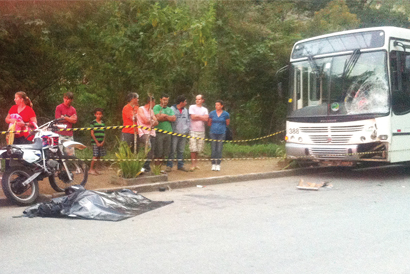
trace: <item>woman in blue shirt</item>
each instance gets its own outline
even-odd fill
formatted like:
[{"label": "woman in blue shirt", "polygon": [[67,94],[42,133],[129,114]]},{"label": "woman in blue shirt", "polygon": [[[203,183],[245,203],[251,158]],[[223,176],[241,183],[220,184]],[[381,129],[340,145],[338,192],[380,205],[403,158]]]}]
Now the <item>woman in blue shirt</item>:
[{"label": "woman in blue shirt", "polygon": [[[210,112],[208,122],[208,126],[210,126],[210,138],[213,140],[225,140],[226,129],[230,122],[230,117],[229,113],[223,110],[224,104],[222,100],[217,100],[215,104],[215,110]],[[211,143],[212,154],[211,152],[212,164],[212,171],[220,171],[220,166],[222,155],[223,142],[213,141]]]}]

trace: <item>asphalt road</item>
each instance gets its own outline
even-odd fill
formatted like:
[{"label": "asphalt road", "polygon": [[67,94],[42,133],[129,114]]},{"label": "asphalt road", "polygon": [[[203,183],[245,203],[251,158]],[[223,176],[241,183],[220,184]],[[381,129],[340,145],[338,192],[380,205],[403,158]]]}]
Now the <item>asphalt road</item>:
[{"label": "asphalt road", "polygon": [[[328,174],[301,176],[236,183],[143,194],[153,200],[174,200],[173,204],[158,209],[120,222],[110,222],[68,219],[38,218],[12,218],[21,215],[24,208],[5,206],[0,207],[0,273],[234,273],[410,273],[410,223],[409,208],[410,186],[410,168],[392,167],[374,170],[334,172]],[[334,187],[317,191],[297,190],[296,186],[300,178],[310,182],[329,181]]]}]

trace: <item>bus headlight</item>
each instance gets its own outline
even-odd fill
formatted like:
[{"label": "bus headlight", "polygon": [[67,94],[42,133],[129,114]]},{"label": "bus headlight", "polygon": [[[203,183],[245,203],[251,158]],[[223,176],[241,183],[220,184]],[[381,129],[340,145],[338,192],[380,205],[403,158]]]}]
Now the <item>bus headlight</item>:
[{"label": "bus headlight", "polygon": [[362,136],[361,135],[360,139],[363,143],[366,139],[366,137]]},{"label": "bus headlight", "polygon": [[300,142],[304,141],[303,140],[302,137],[299,137],[298,140]]},{"label": "bus headlight", "polygon": [[388,139],[388,135],[380,135],[379,138],[381,140],[387,140]]}]

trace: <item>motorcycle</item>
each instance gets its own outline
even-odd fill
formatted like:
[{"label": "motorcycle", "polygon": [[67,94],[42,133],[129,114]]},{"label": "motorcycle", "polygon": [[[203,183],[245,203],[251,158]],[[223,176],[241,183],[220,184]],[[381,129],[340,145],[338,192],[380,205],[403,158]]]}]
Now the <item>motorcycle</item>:
[{"label": "motorcycle", "polygon": [[17,205],[28,205],[34,203],[39,195],[39,188],[38,181],[48,178],[50,184],[53,189],[58,192],[62,192],[72,185],[85,185],[88,178],[88,169],[86,164],[74,156],[69,156],[64,153],[64,148],[71,148],[84,149],[86,146],[78,142],[72,141],[68,141],[61,143],[59,136],[56,132],[60,129],[66,128],[65,124],[57,124],[65,119],[59,118],[46,123],[39,127],[33,123],[34,128],[30,134],[34,135],[33,144],[10,145],[0,150],[0,156],[5,159],[9,160],[10,166],[5,171],[2,177],[2,185],[3,191],[7,198]]}]

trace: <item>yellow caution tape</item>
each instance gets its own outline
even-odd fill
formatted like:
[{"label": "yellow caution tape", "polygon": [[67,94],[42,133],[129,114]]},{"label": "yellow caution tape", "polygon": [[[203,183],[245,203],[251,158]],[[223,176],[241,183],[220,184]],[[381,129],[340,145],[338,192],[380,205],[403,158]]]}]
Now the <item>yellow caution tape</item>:
[{"label": "yellow caution tape", "polygon": [[[133,158],[121,159],[95,159],[79,158],[74,159],[60,159],[63,161],[86,161],[115,162],[130,162],[137,161],[141,162],[150,161],[168,161],[168,159],[137,159]],[[198,161],[206,161],[219,160],[225,161],[248,160],[261,160],[278,159],[282,159],[285,157],[276,156],[278,157],[248,157],[226,158],[207,158],[195,159]],[[343,154],[332,154],[320,155],[320,157],[326,157],[345,156],[366,155],[379,153],[384,152],[388,152],[386,151],[374,151],[372,152],[349,153]],[[291,160],[303,159],[316,160],[320,159],[316,156],[302,156]],[[190,157],[185,159],[173,159],[169,161],[178,161],[182,160],[187,161],[191,161]],[[17,158],[3,158],[9,160],[20,160]],[[60,160],[56,158],[52,158],[55,160]],[[388,151],[390,152],[398,152],[396,151]]]},{"label": "yellow caution tape", "polygon": [[[174,136],[182,137],[190,139],[194,139],[207,141],[214,142],[239,143],[255,141],[265,139],[279,134],[285,132],[285,130],[284,130],[267,135],[262,137],[244,140],[216,140],[205,138],[189,136],[190,135],[181,134],[167,131],[160,129],[134,125],[130,125],[126,126],[114,126],[98,127],[90,128],[92,127],[82,128],[59,129],[55,132],[70,131],[85,131],[105,129],[115,129],[132,128],[137,127],[135,128],[140,128],[146,130],[150,130],[148,131],[154,130],[158,132]],[[20,130],[18,131],[4,131],[0,132],[2,134],[13,133],[28,132],[31,130]]]}]

